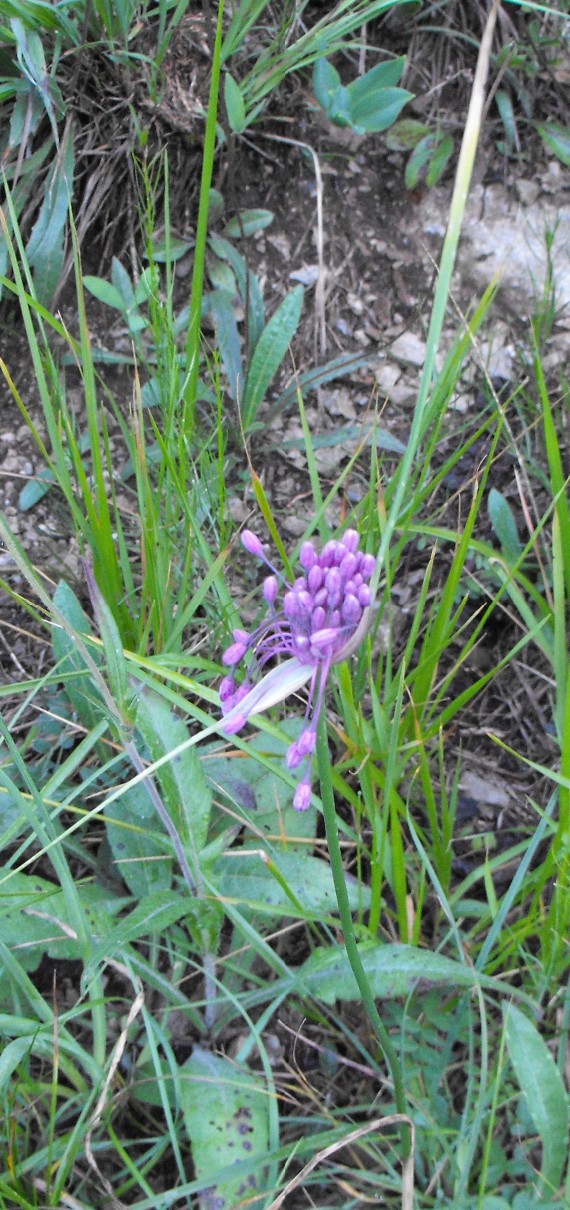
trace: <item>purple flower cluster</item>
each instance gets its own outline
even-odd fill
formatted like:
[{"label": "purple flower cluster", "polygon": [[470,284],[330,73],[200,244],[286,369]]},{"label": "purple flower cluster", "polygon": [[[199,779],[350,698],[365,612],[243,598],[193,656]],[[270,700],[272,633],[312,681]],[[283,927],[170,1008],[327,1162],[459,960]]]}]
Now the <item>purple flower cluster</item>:
[{"label": "purple flower cluster", "polygon": [[[294,805],[299,811],[308,808],[311,797],[311,765],[327,680],[332,665],[342,662],[357,650],[371,623],[373,606],[370,582],[376,562],[373,556],[360,551],[358,531],[348,529],[341,538],[328,541],[319,554],[311,540],[302,544],[299,560],[303,573],[291,584],[269,563],[259,539],[248,529],[241,536],[246,551],[264,562],[270,571],[264,582],[263,593],[269,610],[266,618],[251,634],[241,629],[234,630],[232,643],[223,655],[223,663],[233,671],[221,682],[220,693],[226,734],[237,733],[247,722],[249,717],[268,708],[309,682],[309,694],[303,729],[299,737],[288,749],[286,763],[291,770],[304,766],[303,775],[294,795]],[[243,661],[247,665],[245,679],[238,685],[233,672]],[[282,656],[289,657],[266,673],[266,666]],[[282,591],[282,604],[277,603]]]}]

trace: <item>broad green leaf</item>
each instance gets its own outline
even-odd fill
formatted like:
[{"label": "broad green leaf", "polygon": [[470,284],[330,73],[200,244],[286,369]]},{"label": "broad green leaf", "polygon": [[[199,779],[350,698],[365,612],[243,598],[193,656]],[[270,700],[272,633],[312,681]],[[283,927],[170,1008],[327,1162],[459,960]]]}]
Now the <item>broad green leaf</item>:
[{"label": "broad green leaf", "polygon": [[509,94],[506,90],[499,89],[496,94],[495,100],[504,128],[508,146],[510,150],[516,148],[518,137],[517,126],[513,104]]},{"label": "broad green leaf", "polygon": [[325,111],[329,112],[334,97],[341,85],[341,80],[338,72],[326,58],[321,58],[316,61],[313,70],[313,77],[312,81],[315,98]]},{"label": "broad green leaf", "polygon": [[[191,857],[195,857],[206,843],[211,809],[211,793],[206,781],[201,762],[195,747],[190,747],[160,767],[157,776],[164,803],[176,827],[186,851]],[[139,695],[135,726],[144,741],[152,762],[161,758],[185,742],[190,736],[183,720],[176,716],[168,703],[158,694],[144,685]]]},{"label": "broad green leaf", "polygon": [[124,301],[122,296],[114,285],[102,278],[91,275],[83,275],[83,281],[84,287],[97,299],[107,305],[123,313],[124,311]]},{"label": "broad green leaf", "polygon": [[[204,768],[216,799],[223,797],[234,813],[238,813],[245,826],[245,845],[250,846],[270,836],[273,846],[279,844],[279,837],[287,851],[294,852],[296,847],[306,850],[306,845],[296,845],[295,840],[304,840],[316,836],[317,812],[313,805],[304,812],[296,811],[292,805],[294,788],[276,776],[273,767],[273,756],[279,768],[283,768],[287,747],[298,736],[303,725],[301,719],[289,719],[279,725],[287,739],[263,733],[254,734],[248,742],[248,749],[253,755],[240,754],[239,758],[208,755],[204,762]],[[271,760],[269,767],[255,755]]]},{"label": "broad green leaf", "polygon": [[354,125],[351,109],[350,96],[348,89],[340,85],[332,97],[326,111],[331,122],[341,127],[348,127]]},{"label": "broad green leaf", "polygon": [[[452,989],[467,989],[479,986],[497,991],[507,987],[499,981],[481,974],[473,968],[459,963],[442,955],[403,944],[379,944],[373,940],[358,944],[360,956],[374,997],[386,999],[404,997],[414,990],[421,991],[436,985]],[[292,973],[301,987],[327,1004],[333,1004],[335,1000],[357,1000],[360,994],[343,945],[315,949],[308,959]],[[279,992],[279,981],[272,986],[273,995]]]},{"label": "broad green leaf", "polygon": [[208,276],[213,287],[216,289],[222,290],[229,294],[231,301],[235,299],[237,292],[236,280],[231,268],[225,262],[218,258],[213,256],[208,256],[207,263]]},{"label": "broad green leaf", "polygon": [[352,124],[367,133],[379,133],[389,128],[396,120],[405,104],[413,98],[413,94],[404,89],[394,87],[380,90],[364,95],[358,101],[351,100],[350,112]]},{"label": "broad green leaf", "polygon": [[[36,875],[14,873],[0,888],[0,936],[25,971],[34,971],[46,952],[51,958],[85,958],[84,945],[74,939],[74,921],[70,920],[64,894],[56,884]],[[111,916],[120,910],[126,900],[111,895],[101,887],[91,882],[77,887],[85,915],[87,925],[95,937],[103,935],[109,930]]]},{"label": "broad green leaf", "polygon": [[489,518],[494,532],[500,543],[504,554],[509,562],[515,563],[521,555],[522,547],[519,538],[516,522],[511,508],[504,495],[495,488],[490,488],[487,505]]},{"label": "broad green leaf", "polygon": [[236,216],[229,220],[224,230],[225,236],[233,239],[242,236],[250,236],[261,230],[266,229],[273,221],[274,217],[273,212],[262,208],[256,208],[254,209],[246,209],[239,212],[239,218]]},{"label": "broad green leaf", "polygon": [[430,127],[415,119],[404,119],[396,122],[386,135],[385,143],[390,150],[403,151],[411,151],[421,139],[430,133]]},{"label": "broad green leaf", "polygon": [[219,258],[227,260],[235,274],[244,306],[247,298],[248,310],[248,351],[251,356],[257,344],[265,325],[265,309],[260,282],[256,275],[248,269],[246,261],[231,242],[219,236],[211,236],[209,242],[212,249]]},{"label": "broad green leaf", "polygon": [[0,1055],[0,1090],[4,1090],[8,1084],[13,1073],[22,1061],[33,1049],[33,1035],[30,1033],[29,1035],[13,1039],[3,1047],[2,1053]]},{"label": "broad green leaf", "polygon": [[533,1022],[513,1004],[504,1005],[505,1034],[508,1052],[521,1090],[526,1100],[528,1109],[542,1142],[542,1162],[541,1175],[544,1193],[558,1190],[568,1158],[568,1134],[569,1120],[568,1099],[560,1073],[548,1048]]},{"label": "broad green leaf", "polygon": [[112,927],[102,941],[95,944],[91,952],[88,966],[85,972],[85,983],[89,981],[90,971],[108,956],[112,956],[134,942],[154,936],[159,936],[192,911],[197,911],[205,906],[196,900],[190,900],[186,897],[174,896],[171,891],[158,891],[154,890],[143,896],[131,912],[120,920],[118,924]]},{"label": "broad green leaf", "polygon": [[570,128],[553,122],[549,122],[544,124],[535,124],[537,129],[547,147],[558,157],[565,166],[570,167]]},{"label": "broad green leaf", "polygon": [[238,134],[244,131],[246,123],[246,113],[244,100],[240,87],[231,74],[229,72],[225,74],[224,83],[224,98],[228,120],[231,130]]},{"label": "broad green leaf", "polygon": [[269,1146],[269,1099],[262,1075],[251,1073],[224,1056],[217,1055],[197,1045],[180,1072],[180,1101],[187,1133],[190,1139],[196,1177],[204,1183],[203,1191],[197,1195],[197,1206],[203,1210],[234,1210],[239,1205],[258,1200],[254,1196],[262,1190],[262,1176]]},{"label": "broad green leaf", "polygon": [[348,85],[348,90],[350,94],[352,107],[361,103],[366,106],[375,94],[382,90],[389,89],[399,84],[406,62],[406,55],[376,65]]},{"label": "broad green leaf", "polygon": [[112,283],[122,300],[124,310],[126,311],[133,307],[135,302],[134,287],[129,274],[117,257],[112,257],[111,279]]},{"label": "broad green leaf", "polygon": [[[53,624],[52,629],[52,643],[59,674],[63,680],[66,694],[86,729],[90,730],[100,721],[102,714],[106,712],[100,693],[93,683],[93,677],[77,647],[74,634],[67,631],[60,624]],[[65,582],[61,581],[57,586],[54,596],[54,603],[72,629],[80,635],[92,636],[91,624],[73,591]],[[102,661],[101,653],[94,647],[89,646],[89,652],[96,664],[100,665]]]},{"label": "broad green leaf", "polygon": [[96,624],[102,641],[106,664],[106,676],[116,707],[123,722],[130,723],[133,715],[132,702],[132,693],[129,688],[128,670],[122,642],[116,622],[100,590],[90,566],[86,562],[85,571],[91,601],[94,611]]},{"label": "broad green leaf", "polygon": [[209,309],[214,321],[218,348],[228,379],[230,397],[236,401],[243,381],[243,372],[241,354],[241,345],[234,308],[234,294],[224,289],[216,289],[208,296],[209,304]]},{"label": "broad green leaf", "polygon": [[22,511],[26,511],[34,507],[47,493],[57,480],[54,472],[49,468],[45,468],[37,474],[35,478],[26,483],[19,494],[18,503],[18,508]]},{"label": "broad green leaf", "polygon": [[[319,916],[333,914],[338,910],[332,875],[329,863],[307,853],[282,851],[274,854],[267,850],[269,866],[258,853],[242,854],[237,850],[222,857],[214,864],[213,875],[221,896],[236,900],[246,908],[256,910],[274,916],[306,914]],[[358,885],[355,879],[347,878],[347,889],[352,910],[365,909],[370,901],[369,888]]]},{"label": "broad green leaf", "polygon": [[245,431],[253,424],[265,394],[284,358],[299,324],[303,302],[304,292],[302,287],[298,286],[285,296],[263,331],[254,352],[247,375],[242,408]]},{"label": "broad green leaf", "polygon": [[145,786],[141,784],[129,789],[109,807],[105,825],[109,844],[118,874],[135,897],[144,903],[151,894],[168,891],[172,884],[173,862],[170,847],[161,835],[159,822]]},{"label": "broad green leaf", "polygon": [[452,135],[439,130],[436,136],[433,152],[426,173],[426,184],[428,188],[432,188],[436,185],[443,174],[454,150],[454,141]]},{"label": "broad green leaf", "polygon": [[431,178],[431,167],[434,156],[438,156],[431,185],[435,183],[445,166],[453,149],[453,139],[442,131],[433,131],[420,140],[411,153],[405,170],[404,179],[408,189],[414,189],[418,185]]},{"label": "broad green leaf", "polygon": [[[362,425],[351,425],[323,434],[318,435],[312,438],[313,449],[331,448],[356,442],[364,444],[371,444],[374,436],[377,448],[400,454],[405,453],[406,447],[401,441],[387,430],[376,426],[367,427]],[[280,442],[280,449],[305,449],[305,444],[304,438],[293,438]]]},{"label": "broad green leaf", "polygon": [[46,181],[43,200],[26,249],[29,264],[33,267],[36,292],[41,302],[49,302],[59,280],[63,263],[63,250],[64,232],[72,190],[74,167],[74,151],[71,127],[65,142],[61,145],[56,159]]}]

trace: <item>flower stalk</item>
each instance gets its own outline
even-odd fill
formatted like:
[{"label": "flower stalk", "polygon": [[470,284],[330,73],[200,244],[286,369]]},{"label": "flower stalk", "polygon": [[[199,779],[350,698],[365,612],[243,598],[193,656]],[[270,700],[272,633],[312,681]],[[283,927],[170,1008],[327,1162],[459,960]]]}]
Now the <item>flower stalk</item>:
[{"label": "flower stalk", "polygon": [[[357,946],[347,889],[338,832],[325,714],[319,721],[317,741],[317,759],[321,798],[329,858],[347,957],[360,992],[362,1003],[387,1064],[393,1084],[395,1101],[398,1114],[408,1117],[401,1066],[388,1032],[379,1015]],[[410,1153],[411,1141],[410,1130],[407,1121],[400,1124],[400,1135],[404,1152],[403,1158],[407,1159]]]}]

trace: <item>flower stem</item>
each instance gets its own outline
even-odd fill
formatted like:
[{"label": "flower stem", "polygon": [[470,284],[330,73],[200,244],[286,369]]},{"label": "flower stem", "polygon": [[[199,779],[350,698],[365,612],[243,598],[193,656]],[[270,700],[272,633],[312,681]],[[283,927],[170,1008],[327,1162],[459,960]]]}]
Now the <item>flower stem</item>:
[{"label": "flower stem", "polygon": [[[323,710],[318,727],[317,754],[322,806],[332,874],[347,956],[361,995],[363,1005],[388,1067],[392,1079],[397,1110],[403,1116],[408,1117],[401,1067],[393,1044],[376,1008],[373,994],[364,969],[356,941],[350,905],[346,885],[337,825],[325,715]],[[404,1152],[404,1160],[409,1157],[411,1146],[410,1130],[404,1122],[399,1129]]]}]

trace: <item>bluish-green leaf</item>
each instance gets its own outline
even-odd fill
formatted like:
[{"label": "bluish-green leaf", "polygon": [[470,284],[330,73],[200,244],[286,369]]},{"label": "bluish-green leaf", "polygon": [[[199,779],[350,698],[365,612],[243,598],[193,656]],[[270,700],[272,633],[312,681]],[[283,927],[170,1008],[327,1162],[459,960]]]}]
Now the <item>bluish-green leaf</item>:
[{"label": "bluish-green leaf", "polygon": [[269,1146],[269,1099],[263,1078],[240,1067],[228,1058],[197,1046],[180,1072],[180,1101],[187,1133],[190,1140],[196,1177],[204,1183],[204,1190],[196,1197],[199,1210],[233,1210],[239,1205],[258,1200],[254,1196],[262,1190],[261,1180]]},{"label": "bluish-green leaf", "polygon": [[326,58],[316,60],[313,70],[313,89],[315,97],[319,104],[328,112],[334,97],[341,84],[341,80],[338,72]]},{"label": "bluish-green leaf", "polygon": [[29,264],[33,267],[36,292],[40,301],[49,302],[58,283],[63,263],[64,232],[72,190],[74,163],[73,136],[70,128],[66,141],[60,148],[54,164],[47,178],[43,200],[26,249]]},{"label": "bluish-green leaf", "polygon": [[[211,807],[211,795],[196,748],[191,746],[162,765],[156,775],[159,783],[164,803],[174,822],[184,846],[189,855],[196,856],[206,843]],[[189,738],[189,732],[183,720],[176,716],[168,703],[157,693],[145,686],[139,694],[135,726],[144,741],[152,762],[170,753]]]},{"label": "bluish-green leaf", "polygon": [[18,502],[18,506],[21,511],[26,511],[34,507],[47,493],[57,480],[54,472],[49,468],[43,468],[35,477],[25,484],[19,495]]},{"label": "bluish-green leaf", "polygon": [[351,100],[350,111],[352,124],[368,133],[377,133],[388,129],[396,120],[405,104],[413,98],[413,94],[404,89],[394,87],[379,90],[363,96],[357,101]]},{"label": "bluish-green leaf", "polygon": [[542,1142],[542,1158],[541,1175],[543,1192],[551,1194],[559,1188],[568,1157],[568,1132],[569,1122],[568,1099],[560,1073],[548,1048],[533,1022],[513,1004],[504,1005],[505,1034],[508,1052],[521,1090],[526,1100],[529,1112]]},{"label": "bluish-green leaf", "polygon": [[[358,944],[360,956],[374,997],[389,999],[407,996],[411,991],[440,986],[450,989],[466,989],[478,986],[496,990],[509,990],[499,981],[481,974],[473,968],[438,954],[409,945],[395,943],[383,945],[374,941],[367,941]],[[337,1000],[356,1000],[361,996],[343,945],[316,948],[308,959],[292,973],[296,983],[327,1004],[333,1004]],[[281,979],[271,987],[274,995],[280,991]]]},{"label": "bluish-green leaf", "polygon": [[[53,624],[52,629],[52,643],[58,674],[64,682],[66,694],[84,726],[89,730],[99,722],[105,710],[101,696],[93,681],[93,677],[77,647],[75,636],[59,624]],[[54,596],[54,603],[73,631],[86,636],[92,635],[91,624],[80,603],[70,587],[63,581],[58,584]],[[101,653],[95,648],[90,646],[89,651],[96,664],[101,664]]]},{"label": "bluish-green leaf", "polygon": [[[316,918],[337,913],[337,902],[332,875],[329,863],[308,853],[292,852],[266,853],[271,864],[267,865],[258,853],[241,854],[238,850],[223,857],[215,863],[213,873],[221,894],[236,900],[247,909],[253,908],[272,916],[316,916]],[[370,901],[369,888],[359,885],[355,879],[347,878],[347,889],[352,910],[365,909]]]},{"label": "bluish-green leaf", "polygon": [[430,134],[430,127],[415,119],[404,118],[397,122],[386,135],[385,143],[390,150],[405,151],[411,151],[423,137]]},{"label": "bluish-green leaf", "polygon": [[378,91],[394,87],[399,84],[406,62],[406,55],[378,64],[357,78],[348,85],[352,106],[362,103],[366,105]]},{"label": "bluish-green leaf", "polygon": [[209,296],[209,308],[215,324],[217,345],[228,379],[230,398],[237,400],[243,381],[243,371],[241,355],[241,347],[234,307],[234,295],[223,289],[216,289]]},{"label": "bluish-green leaf", "polygon": [[510,563],[515,563],[521,555],[522,549],[513,512],[504,495],[495,488],[491,488],[488,497],[488,514],[493,530],[501,545],[502,551]]},{"label": "bluish-green leaf", "polygon": [[86,289],[98,300],[122,313],[124,310],[124,301],[122,296],[114,285],[102,278],[91,275],[84,275],[83,279],[83,283]]},{"label": "bluish-green leaf", "polygon": [[541,124],[537,124],[536,128],[547,146],[565,166],[570,167],[570,128],[553,122]]},{"label": "bluish-green leaf", "polygon": [[33,1049],[33,1035],[31,1034],[13,1039],[4,1046],[0,1058],[0,1090],[4,1091],[10,1080],[13,1073],[22,1061]]},{"label": "bluish-green leaf", "polygon": [[239,217],[235,216],[228,221],[224,230],[225,236],[234,239],[242,236],[247,237],[267,228],[274,220],[273,212],[263,208],[251,208],[240,211]]},{"label": "bluish-green leaf", "polygon": [[[74,938],[76,924],[70,917],[65,897],[59,886],[39,876],[15,872],[3,885],[0,894],[0,936],[25,971],[35,970],[44,954],[54,958],[76,959],[85,957],[84,944]],[[111,916],[123,906],[125,900],[111,895],[101,887],[91,882],[77,888],[87,925],[94,936],[104,935],[109,929]]]},{"label": "bluish-green leaf", "polygon": [[224,83],[224,98],[228,120],[231,130],[238,134],[244,131],[246,123],[246,112],[244,100],[240,87],[231,74],[229,72],[225,74]]},{"label": "bluish-green leaf", "polygon": [[298,286],[285,297],[269,321],[261,335],[253,355],[247,376],[242,408],[245,429],[247,430],[255,420],[259,407],[270,384],[285,356],[298,326],[301,314],[304,292],[302,287]]},{"label": "bluish-green leaf", "polygon": [[136,898],[144,903],[150,895],[169,890],[172,884],[173,862],[171,851],[165,836],[161,835],[161,827],[144,784],[133,787],[127,791],[109,807],[105,825],[107,837],[118,875]]}]

